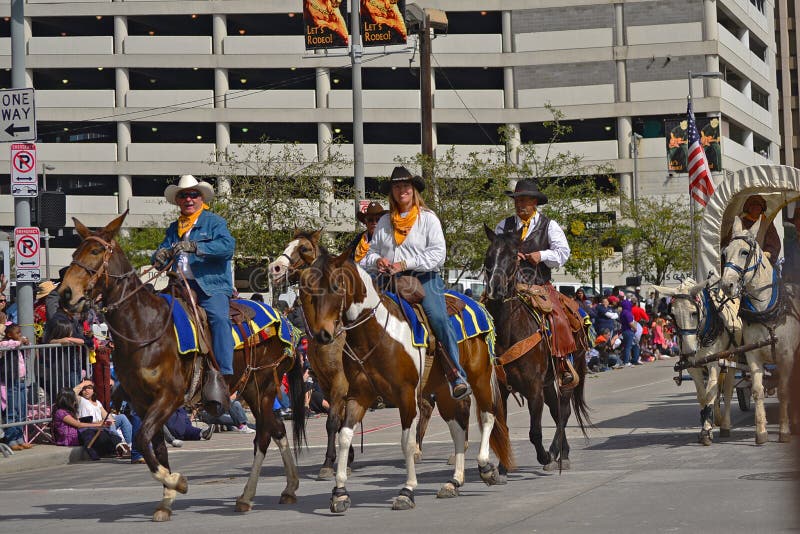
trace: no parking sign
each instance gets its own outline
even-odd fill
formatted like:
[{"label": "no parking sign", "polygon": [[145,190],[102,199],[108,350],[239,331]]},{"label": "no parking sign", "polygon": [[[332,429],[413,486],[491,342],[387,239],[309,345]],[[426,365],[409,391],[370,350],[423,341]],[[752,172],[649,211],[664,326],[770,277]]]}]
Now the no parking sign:
[{"label": "no parking sign", "polygon": [[40,269],[40,230],[36,227],[19,227],[14,230],[15,256],[16,270],[18,282],[38,282],[41,276]]},{"label": "no parking sign", "polygon": [[36,171],[36,145],[32,143],[16,143],[11,145],[11,191],[13,196],[18,197],[34,197],[38,195],[38,179]]}]

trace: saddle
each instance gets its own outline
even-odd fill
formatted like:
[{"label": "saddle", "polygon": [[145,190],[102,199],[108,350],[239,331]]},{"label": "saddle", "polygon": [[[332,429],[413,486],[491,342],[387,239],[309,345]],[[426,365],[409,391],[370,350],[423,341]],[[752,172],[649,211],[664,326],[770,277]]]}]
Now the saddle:
[{"label": "saddle", "polygon": [[552,335],[550,339],[551,351],[554,356],[563,358],[577,350],[574,333],[582,330],[583,322],[578,311],[578,304],[556,290],[550,283],[543,286],[517,284],[517,290],[527,301],[532,308],[540,312],[543,316],[543,320],[547,322]]},{"label": "saddle", "polygon": [[[422,307],[421,301],[412,304],[412,308],[418,321],[424,325],[429,334],[428,343],[426,351],[423,373],[420,392],[427,383],[437,350],[441,350],[441,343],[437,340],[429,323],[427,316]],[[445,302],[448,316],[459,315],[466,307],[466,303],[452,295],[445,294]],[[412,318],[405,318],[410,322]]]}]

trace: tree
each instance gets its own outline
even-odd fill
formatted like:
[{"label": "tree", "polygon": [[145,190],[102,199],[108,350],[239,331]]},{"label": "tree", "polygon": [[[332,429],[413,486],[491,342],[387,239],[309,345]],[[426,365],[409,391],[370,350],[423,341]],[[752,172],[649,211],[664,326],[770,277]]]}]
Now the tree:
[{"label": "tree", "polygon": [[643,197],[634,201],[625,198],[621,203],[621,210],[623,221],[618,229],[620,240],[623,247],[623,262],[654,285],[662,285],[666,276],[670,271],[685,272],[691,270],[691,218],[689,205],[662,197]]},{"label": "tree", "polygon": [[168,224],[167,222],[160,223],[153,221],[144,227],[127,229],[115,238],[134,268],[139,268],[150,264],[151,255],[163,240],[165,233],[165,229]]}]

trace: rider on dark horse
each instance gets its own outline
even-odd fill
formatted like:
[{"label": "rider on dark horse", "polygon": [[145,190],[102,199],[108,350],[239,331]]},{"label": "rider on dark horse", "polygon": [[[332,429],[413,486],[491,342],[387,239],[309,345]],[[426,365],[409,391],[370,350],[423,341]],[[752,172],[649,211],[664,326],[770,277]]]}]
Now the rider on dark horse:
[{"label": "rider on dark horse", "polygon": [[548,291],[553,309],[551,316],[554,324],[552,340],[552,353],[558,360],[561,373],[560,381],[562,386],[568,386],[575,380],[567,362],[567,357],[576,351],[575,340],[568,326],[559,328],[559,321],[566,323],[566,316],[557,293],[551,282],[551,268],[562,267],[567,261],[570,254],[570,248],[563,230],[557,223],[538,211],[538,206],[546,204],[548,200],[546,195],[539,190],[536,182],[532,179],[523,179],[517,182],[514,192],[506,190],[506,194],[514,199],[515,215],[508,217],[499,223],[495,230],[497,234],[521,230],[521,242],[518,250],[519,268],[517,276],[520,283],[545,287]]},{"label": "rider on dark horse", "polygon": [[219,370],[209,364],[202,391],[203,401],[207,410],[211,415],[225,413],[229,405],[229,392],[226,380],[231,381],[233,374],[233,355],[234,349],[229,312],[230,301],[233,291],[231,262],[235,247],[235,240],[231,235],[223,218],[209,211],[207,203],[214,198],[214,189],[208,182],[198,182],[192,175],[183,175],[178,184],[168,186],[164,194],[167,201],[179,207],[181,216],[167,228],[165,238],[153,256],[153,265],[161,269],[175,257],[172,269],[181,273],[197,296],[198,304],[205,310],[212,337],[212,348]]}]

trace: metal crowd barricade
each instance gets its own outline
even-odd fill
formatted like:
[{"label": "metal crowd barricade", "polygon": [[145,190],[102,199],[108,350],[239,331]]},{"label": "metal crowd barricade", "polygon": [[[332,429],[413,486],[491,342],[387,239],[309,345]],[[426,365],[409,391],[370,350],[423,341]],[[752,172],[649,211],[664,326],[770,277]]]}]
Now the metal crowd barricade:
[{"label": "metal crowd barricade", "polygon": [[26,441],[32,441],[37,438],[47,440],[51,438],[49,427],[51,419],[51,407],[61,388],[73,388],[83,380],[91,377],[92,369],[84,346],[74,345],[43,344],[26,346],[16,349],[0,349],[0,417],[0,428],[22,426]]}]

